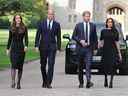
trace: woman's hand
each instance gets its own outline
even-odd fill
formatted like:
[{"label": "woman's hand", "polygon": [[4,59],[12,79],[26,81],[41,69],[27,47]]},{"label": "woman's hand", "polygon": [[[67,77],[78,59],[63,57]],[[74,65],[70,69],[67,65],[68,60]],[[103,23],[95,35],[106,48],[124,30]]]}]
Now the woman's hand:
[{"label": "woman's hand", "polygon": [[24,48],[24,52],[26,52],[28,48],[25,46]]},{"label": "woman's hand", "polygon": [[10,50],[8,48],[6,51],[6,55],[9,56],[10,52]]}]

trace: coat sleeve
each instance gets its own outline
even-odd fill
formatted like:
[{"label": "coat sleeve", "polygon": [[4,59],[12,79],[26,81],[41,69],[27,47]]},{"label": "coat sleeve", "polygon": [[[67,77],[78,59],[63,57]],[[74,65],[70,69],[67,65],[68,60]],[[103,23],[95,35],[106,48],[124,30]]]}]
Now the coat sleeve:
[{"label": "coat sleeve", "polygon": [[78,28],[78,24],[76,24],[76,25],[73,32],[72,39],[76,41],[76,42],[80,44],[80,37],[79,39],[80,35],[79,37],[80,34]]},{"label": "coat sleeve", "polygon": [[12,33],[10,29],[9,32],[9,36],[7,45],[7,49],[9,49],[11,45],[12,41]]},{"label": "coat sleeve", "polygon": [[35,47],[39,47],[41,35],[41,21],[38,25],[36,34],[35,39]]},{"label": "coat sleeve", "polygon": [[57,49],[60,50],[61,50],[61,28],[59,23],[58,22],[57,34]]},{"label": "coat sleeve", "polygon": [[94,26],[93,36],[94,48],[95,49],[99,48],[98,47],[98,39],[96,29],[96,25],[94,23],[93,27]]},{"label": "coat sleeve", "polygon": [[25,46],[28,47],[28,30],[26,26],[25,31]]},{"label": "coat sleeve", "polygon": [[104,38],[104,36],[103,31],[105,30],[101,30],[100,39],[101,40],[105,39]]}]

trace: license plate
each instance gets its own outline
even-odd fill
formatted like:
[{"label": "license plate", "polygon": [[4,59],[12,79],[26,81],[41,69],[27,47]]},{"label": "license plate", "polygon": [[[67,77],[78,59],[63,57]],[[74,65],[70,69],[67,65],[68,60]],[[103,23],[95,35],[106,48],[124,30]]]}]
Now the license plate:
[{"label": "license plate", "polygon": [[101,56],[93,56],[93,61],[101,61]]}]

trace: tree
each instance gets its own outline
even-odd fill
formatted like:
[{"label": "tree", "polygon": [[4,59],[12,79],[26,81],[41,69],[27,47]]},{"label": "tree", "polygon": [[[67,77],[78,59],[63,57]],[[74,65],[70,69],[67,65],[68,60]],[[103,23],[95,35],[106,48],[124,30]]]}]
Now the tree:
[{"label": "tree", "polygon": [[23,13],[27,12],[31,12],[33,8],[32,4],[33,6],[33,4],[32,0],[0,0],[0,16],[5,15],[8,13],[15,14],[13,13],[20,12],[25,12]]},{"label": "tree", "polygon": [[[11,20],[13,15],[17,13],[21,14],[22,17],[23,15],[23,19],[27,25],[31,27],[31,26],[34,27],[35,27],[35,26],[39,20],[45,17],[46,17],[47,8],[46,7],[46,1],[44,0],[0,0],[0,21],[6,22],[7,21],[8,19],[8,23],[10,19]],[[5,20],[4,18],[3,20],[3,15],[6,19],[6,21]],[[3,25],[6,26],[6,25],[7,24]],[[3,24],[2,22],[1,24]]]},{"label": "tree", "polygon": [[46,4],[46,0],[35,0],[33,1],[34,5],[33,11],[35,12],[35,15],[39,15],[40,19],[44,18],[46,16],[47,8]]}]

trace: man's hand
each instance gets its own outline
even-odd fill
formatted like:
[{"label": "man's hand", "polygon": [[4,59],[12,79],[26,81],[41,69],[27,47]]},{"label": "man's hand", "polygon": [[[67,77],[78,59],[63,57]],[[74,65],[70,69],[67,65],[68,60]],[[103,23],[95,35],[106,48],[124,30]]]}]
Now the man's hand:
[{"label": "man's hand", "polygon": [[39,48],[37,47],[35,47],[35,51],[38,52],[39,52]]},{"label": "man's hand", "polygon": [[88,44],[84,41],[86,40],[81,40],[80,42],[83,47],[86,47],[87,45]]},{"label": "man's hand", "polygon": [[102,48],[103,46],[103,44],[100,40],[98,43],[98,48]]}]

